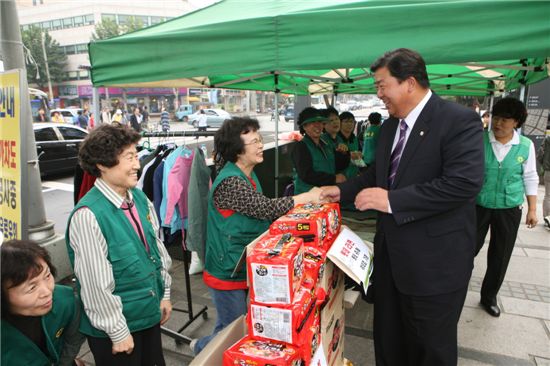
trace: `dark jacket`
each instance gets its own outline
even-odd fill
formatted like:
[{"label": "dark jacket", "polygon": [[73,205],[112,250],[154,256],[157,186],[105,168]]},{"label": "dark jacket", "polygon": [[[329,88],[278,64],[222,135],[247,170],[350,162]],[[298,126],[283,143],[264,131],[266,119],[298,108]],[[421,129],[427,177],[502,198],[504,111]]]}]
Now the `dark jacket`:
[{"label": "dark jacket", "polygon": [[[393,214],[380,213],[377,223],[377,232],[375,238],[375,251],[385,242],[391,264],[391,269],[398,291],[408,295],[427,296],[447,293],[464,287],[468,284],[473,266],[476,231],[475,199],[482,186],[484,171],[484,151],[482,139],[482,125],[476,113],[459,105],[432,95],[417,120],[406,143],[398,168],[393,189],[389,191],[389,201]],[[388,176],[392,146],[399,121],[395,118],[390,118],[381,126],[375,162],[359,177],[341,184],[341,201],[352,201],[360,190],[367,187],[377,187],[388,189]],[[375,256],[375,278],[377,265]]]}]

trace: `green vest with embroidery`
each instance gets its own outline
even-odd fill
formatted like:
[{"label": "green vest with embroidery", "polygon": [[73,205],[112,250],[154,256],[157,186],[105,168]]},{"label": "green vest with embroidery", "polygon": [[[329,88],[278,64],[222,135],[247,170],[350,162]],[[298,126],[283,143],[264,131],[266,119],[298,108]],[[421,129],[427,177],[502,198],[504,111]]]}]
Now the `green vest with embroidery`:
[{"label": "green vest with embroidery", "polygon": [[[231,162],[227,162],[216,178],[209,193],[208,204],[207,239],[206,243],[205,270],[214,277],[226,281],[241,281],[246,280],[246,265],[243,265],[241,269],[232,278],[232,273],[246,246],[269,228],[270,221],[257,219],[235,212],[225,218],[214,205],[213,193],[218,185],[225,179],[229,177],[236,176],[242,179],[248,184],[252,185],[247,176],[243,173],[241,169]],[[257,192],[262,193],[262,189],[256,174],[252,171],[252,179],[255,183]]]},{"label": "green vest with embroidery", "polygon": [[520,143],[512,146],[510,150],[502,161],[498,162],[494,153],[490,142],[487,131],[484,135],[485,159],[485,177],[483,187],[477,198],[477,204],[483,207],[495,209],[511,208],[516,207],[522,204],[524,200],[523,164],[527,159],[529,154],[530,140],[524,136],[520,136]]},{"label": "green vest with embroidery", "polygon": [[[334,149],[331,144],[321,139],[319,145],[317,145],[306,135],[301,142],[306,144],[311,156],[313,165],[313,171],[322,172],[330,174],[335,174],[335,160]],[[314,185],[304,182],[298,175],[295,168],[294,170],[294,193],[295,195],[309,191]]]},{"label": "green vest with embroidery", "polygon": [[371,125],[366,129],[364,133],[363,146],[363,159],[366,164],[369,165],[373,164],[375,160],[375,155],[378,138],[380,129],[380,125]]},{"label": "green vest with embroidery", "polygon": [[[70,222],[73,214],[81,207],[87,207],[92,211],[107,242],[107,258],[111,264],[115,284],[113,295],[119,296],[122,302],[122,311],[130,332],[133,332],[149,328],[159,323],[161,318],[160,303],[164,295],[164,282],[161,275],[162,265],[156,239],[156,235],[150,221],[148,202],[144,193],[136,188],[131,190],[134,201],[145,236],[150,249],[148,253],[138,234],[122,210],[111,203],[97,188],[93,187],[79,202],[71,214],[66,233],[66,240],[69,257],[74,270],[74,251],[70,245],[69,232]],[[107,337],[106,333],[94,327],[83,310],[80,327],[80,331],[84,334],[96,337]]]},{"label": "green vest with embroidery", "polygon": [[[357,138],[353,133],[350,135],[350,139],[346,140],[343,136],[339,136],[344,144],[348,147],[348,151],[350,152],[359,150],[359,143]],[[359,174],[359,168],[355,165],[354,165],[350,157],[349,165],[343,170],[342,174],[344,174],[347,179],[353,178]]]},{"label": "green vest with embroidery", "polygon": [[63,348],[64,342],[64,332],[73,320],[77,312],[75,304],[75,297],[71,288],[66,286],[56,285],[53,294],[53,299],[52,310],[45,315],[41,317],[41,325],[44,332],[48,355],[44,354],[36,344],[6,320],[2,318],[1,327],[1,344],[2,348],[1,361],[2,366],[26,365],[35,366],[43,366],[58,365]]}]

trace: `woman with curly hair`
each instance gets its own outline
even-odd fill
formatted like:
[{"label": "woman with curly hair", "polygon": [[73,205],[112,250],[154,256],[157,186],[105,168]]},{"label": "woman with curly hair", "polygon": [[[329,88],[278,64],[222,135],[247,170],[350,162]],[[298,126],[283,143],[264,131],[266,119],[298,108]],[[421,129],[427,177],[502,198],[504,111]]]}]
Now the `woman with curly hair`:
[{"label": "woman with curly hair", "polygon": [[215,335],[237,318],[247,312],[247,294],[246,269],[242,268],[236,275],[232,276],[233,271],[246,245],[268,229],[271,222],[285,214],[297,204],[318,201],[319,188],[314,188],[307,192],[293,197],[269,198],[264,195],[259,180],[253,170],[255,166],[263,161],[263,139],[259,131],[259,124],[256,119],[236,117],[226,121],[217,132],[214,139],[215,161],[219,171],[210,191],[208,199],[208,213],[205,267],[203,278],[211,293],[217,312],[217,319],[213,334],[192,342],[191,347],[197,355]]},{"label": "woman with curly hair", "polygon": [[165,365],[159,326],[167,321],[171,313],[170,290],[171,278],[168,272],[172,262],[158,234],[159,224],[153,205],[141,190],[136,188],[140,166],[136,148],[140,135],[130,128],[114,124],[100,126],[91,132],[84,141],[79,152],[79,161],[82,168],[97,178],[92,189],[80,200],[69,217],[66,239],[70,259],[77,279],[84,310],[80,327],[81,332],[87,336],[89,346],[97,365]]}]

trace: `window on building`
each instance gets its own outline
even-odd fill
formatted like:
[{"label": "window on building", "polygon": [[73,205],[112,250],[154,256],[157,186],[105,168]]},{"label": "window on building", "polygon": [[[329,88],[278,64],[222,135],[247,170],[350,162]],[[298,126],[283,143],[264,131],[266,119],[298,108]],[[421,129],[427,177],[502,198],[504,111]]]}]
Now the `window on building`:
[{"label": "window on building", "polygon": [[101,14],[101,19],[104,20],[111,20],[116,22],[116,15],[114,14]]},{"label": "window on building", "polygon": [[76,50],[75,45],[68,45],[66,46],[65,47],[65,54],[69,55],[76,54]]},{"label": "window on building", "polygon": [[54,30],[61,29],[62,27],[62,23],[61,19],[51,20],[51,29]]},{"label": "window on building", "polygon": [[73,18],[65,18],[61,21],[63,22],[63,27],[65,28],[69,28],[73,27]]},{"label": "window on building", "polygon": [[40,27],[44,30],[50,30],[51,28],[51,23],[50,21],[40,22]]},{"label": "window on building", "polygon": [[155,16],[151,16],[151,24],[157,24],[163,21],[164,19],[165,18]]},{"label": "window on building", "polygon": [[79,80],[82,80],[89,79],[89,71],[87,70],[80,70],[79,73]]},{"label": "window on building", "polygon": [[118,18],[118,24],[126,24],[128,21],[130,17],[129,15],[120,15],[119,13]]},{"label": "window on building", "polygon": [[76,49],[76,53],[87,53],[88,49],[87,48],[87,44],[79,44],[75,45]]},{"label": "window on building", "polygon": [[25,31],[29,29],[31,27],[28,25],[22,25],[21,27],[22,31]]},{"label": "window on building", "polygon": [[82,16],[75,16],[74,18],[73,16],[74,25],[75,27],[82,26],[84,23],[84,17]]},{"label": "window on building", "polygon": [[84,16],[84,24],[89,25],[93,25],[94,23],[94,18],[93,14],[89,14]]},{"label": "window on building", "polygon": [[33,0],[32,2],[33,6],[36,6],[37,4],[37,0]]},{"label": "window on building", "polygon": [[78,71],[70,71],[66,74],[68,74],[68,80],[78,80]]}]

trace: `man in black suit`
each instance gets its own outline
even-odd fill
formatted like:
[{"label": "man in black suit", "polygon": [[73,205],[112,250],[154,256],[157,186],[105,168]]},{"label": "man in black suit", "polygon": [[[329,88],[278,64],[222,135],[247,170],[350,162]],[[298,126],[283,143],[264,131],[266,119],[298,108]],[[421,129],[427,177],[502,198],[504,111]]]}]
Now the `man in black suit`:
[{"label": "man in black suit", "polygon": [[425,63],[420,54],[408,49],[396,49],[383,55],[371,66],[378,96],[385,104],[391,117],[381,127],[374,164],[361,176],[336,186],[324,187],[320,197],[332,201],[353,202],[359,210],[375,209],[379,211],[374,247],[374,340],[377,365],[457,365],[457,325],[464,302],[473,266],[475,243],[475,198],[483,184],[484,162],[481,120],[475,112],[441,98],[430,92]]}]

